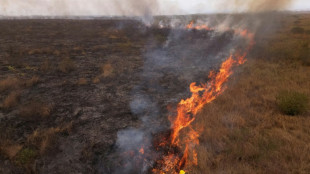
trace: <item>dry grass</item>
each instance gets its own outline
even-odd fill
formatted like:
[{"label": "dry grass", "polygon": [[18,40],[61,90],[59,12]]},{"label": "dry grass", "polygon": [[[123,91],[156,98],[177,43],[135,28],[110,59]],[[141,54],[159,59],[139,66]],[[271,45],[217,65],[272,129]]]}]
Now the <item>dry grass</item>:
[{"label": "dry grass", "polygon": [[38,147],[39,151],[41,155],[48,151],[50,149],[52,149],[57,139],[56,136],[60,133],[65,133],[69,134],[71,132],[72,126],[72,122],[69,123],[59,127],[54,128],[54,127],[46,129],[39,130],[35,130],[27,139],[28,144],[34,145],[34,146]]},{"label": "dry grass", "polygon": [[40,78],[37,76],[33,76],[33,77],[25,82],[26,87],[31,87],[39,83]]},{"label": "dry grass", "polygon": [[0,152],[10,159],[13,159],[22,148],[24,146],[17,144],[13,143],[9,141],[5,141],[1,140],[3,141],[0,144]]},{"label": "dry grass", "polygon": [[100,82],[100,77],[96,77],[91,81],[95,84],[96,84]]},{"label": "dry grass", "polygon": [[14,91],[10,93],[4,100],[1,106],[1,108],[5,109],[7,110],[12,108],[18,105],[19,100],[20,96],[20,92],[18,91]]},{"label": "dry grass", "polygon": [[76,66],[73,60],[67,57],[68,58],[64,58],[63,61],[62,59],[58,65],[58,70],[64,73],[66,73],[70,72],[74,70]]},{"label": "dry grass", "polygon": [[34,76],[30,79],[27,79],[25,80],[10,76],[9,76],[4,79],[0,81],[0,92],[9,91],[15,90],[18,89],[23,86],[28,88],[33,86],[38,83],[39,83],[39,78],[38,76]]},{"label": "dry grass", "polygon": [[46,60],[41,64],[40,69],[41,71],[46,72],[50,71],[52,68],[51,64],[50,64],[49,60]]},{"label": "dry grass", "polygon": [[292,88],[309,94],[309,84],[310,70],[301,66],[298,68],[291,68],[274,63],[253,60],[247,63],[242,74],[238,77],[239,81],[231,85],[225,93],[210,104],[201,112],[196,123],[198,127],[204,127],[200,140],[201,144],[198,148],[198,158],[199,166],[191,173],[295,173],[309,173],[310,169],[310,133],[309,129],[310,125],[310,116],[291,117],[283,115],[278,109],[276,105],[276,95],[279,90]]},{"label": "dry grass", "polygon": [[19,108],[19,115],[27,120],[39,120],[47,117],[50,115],[52,108],[53,107],[49,105],[44,103],[45,102],[35,101],[31,101],[30,103],[26,104],[25,104]]},{"label": "dry grass", "polygon": [[[203,128],[200,138],[200,144],[197,148],[198,154],[198,166],[189,170],[192,174],[211,173],[310,173],[310,118],[309,105],[306,113],[295,117],[291,117],[282,113],[277,105],[277,95],[282,91],[295,91],[310,96],[310,70],[305,61],[309,61],[308,52],[310,36],[303,34],[294,34],[289,30],[294,26],[285,26],[282,33],[273,35],[262,47],[261,54],[255,54],[258,58],[249,60],[246,64],[236,70],[240,70],[230,79],[229,88],[213,102],[209,104],[202,110],[194,124],[199,128]],[[298,22],[304,28],[309,28],[310,24],[304,25],[305,19]]]},{"label": "dry grass", "polygon": [[102,74],[103,77],[108,77],[113,75],[113,73],[114,69],[110,63],[106,63],[108,64],[105,64],[101,66]]},{"label": "dry grass", "polygon": [[[277,96],[280,91],[296,91],[304,94],[310,96],[310,71],[309,67],[304,65],[300,58],[303,42],[299,37],[285,32],[283,35],[279,35],[272,39],[271,44],[266,46],[267,58],[251,59],[244,65],[237,70],[239,70],[230,80],[229,88],[212,103],[207,105],[198,116],[195,126],[203,128],[200,139],[200,144],[197,148],[198,152],[198,166],[190,170],[194,174],[206,173],[310,173],[310,126],[309,105],[308,110],[305,114],[294,117],[283,115],[277,105]],[[286,54],[280,54],[283,50]],[[310,40],[310,35],[306,37]]]},{"label": "dry grass", "polygon": [[88,80],[85,78],[80,78],[77,83],[79,85],[87,85],[88,84]]},{"label": "dry grass", "polygon": [[50,54],[59,52],[58,50],[54,50],[54,49],[50,47],[45,47],[47,48],[37,48],[28,50],[28,55],[43,54]]},{"label": "dry grass", "polygon": [[20,80],[14,77],[10,77],[12,76],[8,77],[0,81],[0,92],[1,92],[5,91],[9,89],[13,89],[17,88],[20,84]]}]

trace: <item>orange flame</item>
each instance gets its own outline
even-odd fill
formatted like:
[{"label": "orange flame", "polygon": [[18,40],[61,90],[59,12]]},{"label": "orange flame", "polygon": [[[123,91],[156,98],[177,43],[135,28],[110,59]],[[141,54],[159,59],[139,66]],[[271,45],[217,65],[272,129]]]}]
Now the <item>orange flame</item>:
[{"label": "orange flame", "polygon": [[200,25],[194,25],[194,22],[192,21],[185,27],[188,29],[204,30],[213,30],[213,29],[204,24]]},{"label": "orange flame", "polygon": [[[220,70],[216,73],[212,71],[209,75],[211,79],[210,83],[198,85],[195,83],[190,84],[191,97],[180,101],[177,107],[177,114],[175,118],[172,122],[171,146],[176,146],[183,150],[182,157],[175,156],[174,154],[170,154],[163,158],[162,165],[163,163],[163,169],[153,169],[153,173],[163,174],[166,173],[178,173],[175,171],[179,171],[183,168],[189,165],[198,165],[197,154],[194,147],[199,144],[199,132],[192,128],[191,124],[196,118],[197,113],[202,109],[204,105],[211,102],[226,89],[224,85],[232,74],[232,70],[233,66],[242,64],[246,61],[244,56],[240,56],[236,57],[231,55],[227,60],[222,63]],[[186,136],[182,137],[180,135],[181,131],[186,129],[188,128]]]},{"label": "orange flame", "polygon": [[144,153],[144,148],[141,148],[139,151],[139,153],[143,155]]},{"label": "orange flame", "polygon": [[[191,83],[189,87],[192,94],[191,97],[180,101],[177,107],[177,113],[173,120],[171,120],[172,127],[172,131],[169,144],[172,147],[177,147],[182,150],[182,156],[180,157],[177,155],[169,152],[167,156],[164,156],[159,163],[162,164],[161,169],[153,169],[152,172],[158,174],[173,173],[177,174],[177,171],[181,171],[185,173],[185,170],[180,170],[187,167],[190,165],[198,165],[197,154],[195,150],[195,146],[199,144],[199,131],[194,130],[191,124],[195,121],[197,113],[208,103],[212,102],[219,95],[226,89],[225,83],[232,74],[232,68],[235,66],[240,65],[246,62],[245,58],[248,52],[254,44],[254,34],[246,30],[234,30],[235,34],[239,35],[249,40],[248,46],[243,54],[235,53],[234,55],[230,55],[227,60],[222,63],[220,68],[218,72],[211,71],[209,74],[210,81],[208,83],[204,84],[197,85],[195,82]],[[208,30],[212,29],[205,25],[198,26],[194,26],[194,22],[192,22],[185,27],[188,29],[195,29],[199,30],[203,29]],[[160,143],[162,146],[167,145],[167,142]]]}]

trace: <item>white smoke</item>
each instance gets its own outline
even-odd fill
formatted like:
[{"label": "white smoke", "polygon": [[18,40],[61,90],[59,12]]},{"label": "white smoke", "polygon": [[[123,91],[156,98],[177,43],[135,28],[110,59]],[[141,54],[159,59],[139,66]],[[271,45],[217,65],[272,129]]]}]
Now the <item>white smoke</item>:
[{"label": "white smoke", "polygon": [[290,10],[310,9],[310,1],[306,0],[271,0],[220,0],[216,1],[206,0],[194,0],[190,1],[186,0],[0,0],[0,16],[64,16],[112,16],[116,15],[121,16],[134,16],[157,15],[186,14],[209,13],[234,12],[260,11],[269,10],[275,10],[279,9],[281,10],[292,9]]}]

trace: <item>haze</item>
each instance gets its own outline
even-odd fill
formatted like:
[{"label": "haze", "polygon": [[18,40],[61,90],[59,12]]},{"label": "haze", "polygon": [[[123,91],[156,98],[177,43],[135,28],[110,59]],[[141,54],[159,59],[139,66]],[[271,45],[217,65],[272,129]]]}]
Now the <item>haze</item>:
[{"label": "haze", "polygon": [[[51,16],[83,16],[85,15],[90,16],[113,15],[143,15],[151,10],[153,14],[161,15],[168,14],[184,14],[207,13],[230,12],[243,12],[247,10],[238,3],[238,5],[231,5],[235,1],[221,0],[216,1],[214,0],[157,0],[158,1],[152,0],[26,0],[1,0],[0,13],[1,16],[30,16],[34,15]],[[310,10],[310,0],[295,0],[290,2],[288,6],[279,10],[303,11]],[[250,0],[245,0],[240,2],[252,1]],[[231,4],[227,5],[227,3]]]}]

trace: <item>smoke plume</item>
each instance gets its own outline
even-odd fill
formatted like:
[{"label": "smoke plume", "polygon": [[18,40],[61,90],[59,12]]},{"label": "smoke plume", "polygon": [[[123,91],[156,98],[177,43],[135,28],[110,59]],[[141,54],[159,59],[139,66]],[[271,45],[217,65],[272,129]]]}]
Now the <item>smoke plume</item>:
[{"label": "smoke plume", "polygon": [[271,0],[273,1],[267,0],[226,0],[219,3],[218,9],[226,11],[239,12],[264,12],[269,11],[286,10],[291,5],[293,1],[291,0]]}]

